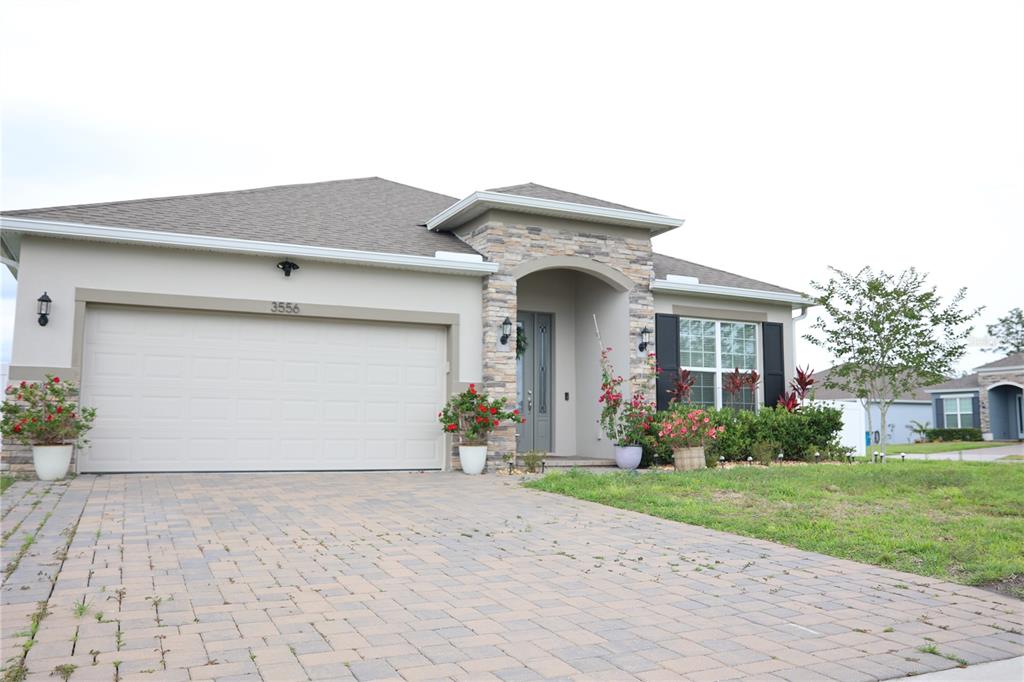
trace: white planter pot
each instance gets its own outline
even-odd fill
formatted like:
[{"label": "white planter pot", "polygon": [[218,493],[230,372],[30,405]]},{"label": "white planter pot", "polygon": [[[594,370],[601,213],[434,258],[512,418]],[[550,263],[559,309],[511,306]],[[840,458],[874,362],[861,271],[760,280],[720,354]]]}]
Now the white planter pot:
[{"label": "white planter pot", "polygon": [[39,479],[45,481],[52,481],[61,479],[66,475],[70,464],[73,449],[73,445],[37,445],[32,448],[34,468]]},{"label": "white planter pot", "polygon": [[477,475],[481,474],[486,463],[487,445],[474,446],[466,445],[459,445],[459,455],[461,467],[464,473],[472,475]]},{"label": "white planter pot", "polygon": [[642,456],[642,446],[636,445],[631,445],[627,446],[614,446],[615,459],[617,466],[621,469],[630,470],[634,470],[639,466]]}]

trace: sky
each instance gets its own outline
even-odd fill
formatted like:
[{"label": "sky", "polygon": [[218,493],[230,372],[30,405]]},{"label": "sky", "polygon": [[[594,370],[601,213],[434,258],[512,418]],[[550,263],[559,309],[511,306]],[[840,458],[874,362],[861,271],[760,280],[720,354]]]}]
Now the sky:
[{"label": "sky", "polygon": [[[866,265],[897,272],[914,265],[946,296],[967,286],[967,306],[985,306],[961,371],[998,357],[985,352],[984,326],[1024,300],[1024,3],[999,1],[773,2],[252,2],[66,2],[5,0],[0,9],[0,204],[7,209],[235,189],[376,175],[461,198],[476,190],[532,181],[686,219],[684,227],[654,240],[660,252],[799,290],[829,277],[827,265],[855,271]],[[2,356],[8,358],[15,282],[5,269],[2,281]],[[832,363],[826,353],[800,340],[796,362],[820,369]]]}]

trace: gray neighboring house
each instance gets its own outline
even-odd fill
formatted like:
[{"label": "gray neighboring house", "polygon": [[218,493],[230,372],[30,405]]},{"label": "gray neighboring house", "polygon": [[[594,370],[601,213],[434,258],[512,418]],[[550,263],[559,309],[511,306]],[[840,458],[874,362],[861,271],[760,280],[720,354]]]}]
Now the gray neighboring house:
[{"label": "gray neighboring house", "polygon": [[[888,443],[911,443],[916,436],[911,429],[911,422],[932,423],[932,405],[931,396],[922,389],[918,389],[912,392],[898,396],[887,412],[886,429],[888,433],[887,439]],[[870,431],[871,444],[877,444],[880,438],[881,422],[880,408],[877,402],[871,402],[866,405],[851,392],[833,388],[825,388],[824,384],[833,368],[813,374],[815,382],[812,394],[814,400],[842,402],[853,402],[861,405],[864,413],[864,428]]]},{"label": "gray neighboring house", "polygon": [[[227,192],[11,211],[0,216],[3,261],[18,279],[10,380],[38,380],[48,373],[81,382],[83,402],[99,409],[90,446],[77,454],[78,472],[292,470],[422,470],[455,468],[452,444],[436,417],[447,396],[474,383],[519,405],[527,424],[497,430],[490,441],[492,455],[533,449],[557,456],[613,457],[612,446],[597,427],[600,374],[595,315],[618,372],[628,376],[645,370],[650,352],[667,371],[659,379],[657,399],[664,403],[678,369],[689,369],[698,382],[694,398],[708,405],[722,404],[722,377],[736,367],[763,375],[762,388],[742,396],[745,407],[774,403],[794,369],[794,316],[815,303],[800,292],[653,252],[650,238],[683,225],[678,219],[532,183],[475,192],[461,200],[377,177]],[[36,312],[44,291],[52,302],[47,325]],[[516,356],[517,325],[529,340],[524,355]],[[3,455],[22,466],[28,459],[12,449]]]},{"label": "gray neighboring house", "polygon": [[981,428],[984,440],[1024,440],[1024,353],[1015,353],[976,368],[974,373],[924,388],[932,398],[934,422],[937,428]]}]

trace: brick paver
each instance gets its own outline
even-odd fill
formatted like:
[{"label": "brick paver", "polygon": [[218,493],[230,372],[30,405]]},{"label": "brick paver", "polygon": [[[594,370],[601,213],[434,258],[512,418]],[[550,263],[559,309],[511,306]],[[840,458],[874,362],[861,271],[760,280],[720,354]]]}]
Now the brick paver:
[{"label": "brick paver", "polygon": [[[919,651],[925,645],[974,663],[1024,654],[1024,603],[974,588],[901,573],[521,488],[512,478],[451,474],[316,474],[183,474],[84,476],[56,485],[19,483],[3,495],[4,565],[17,556],[28,528],[38,537],[3,580],[2,656],[6,666],[23,659],[31,679],[49,680],[56,665],[78,665],[71,679],[262,679],[266,680],[493,679],[876,680],[956,666],[951,659]],[[29,621],[43,603],[48,613],[33,634]]]}]

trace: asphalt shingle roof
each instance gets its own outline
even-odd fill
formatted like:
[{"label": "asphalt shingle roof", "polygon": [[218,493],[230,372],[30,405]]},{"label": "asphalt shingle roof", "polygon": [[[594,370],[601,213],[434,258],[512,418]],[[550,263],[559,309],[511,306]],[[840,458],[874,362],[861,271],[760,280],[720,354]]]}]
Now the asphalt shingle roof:
[{"label": "asphalt shingle roof", "polygon": [[[362,178],[222,192],[5,211],[2,216],[103,226],[378,252],[432,256],[438,251],[474,254],[475,250],[451,233],[430,231],[422,226],[430,218],[457,202],[456,198],[376,177]],[[697,277],[700,283],[783,293],[801,293],[782,287],[661,254],[653,254],[656,277],[663,279],[669,274]],[[638,211],[634,208],[532,183],[490,189],[500,193]]]},{"label": "asphalt shingle roof", "polygon": [[[815,382],[812,388],[812,393],[814,398],[820,400],[832,400],[855,399],[856,395],[852,392],[830,387],[825,387],[825,383],[833,368],[815,372],[812,376]],[[895,399],[899,400],[931,401],[931,396],[920,387],[912,392],[902,394]]]},{"label": "asphalt shingle roof", "polygon": [[978,390],[979,386],[978,381],[978,375],[975,373],[955,378],[941,383],[925,387],[928,390],[951,390],[955,389],[974,390]]},{"label": "asphalt shingle roof", "polygon": [[668,274],[696,277],[699,283],[738,288],[743,288],[780,293],[801,294],[800,292],[721,270],[654,252],[653,257],[655,275],[659,279],[664,279]]},{"label": "asphalt shingle roof", "polygon": [[306,184],[278,186],[246,190],[10,211],[4,211],[4,216],[251,240],[370,251],[432,256],[439,250],[473,254],[473,249],[450,233],[428,231],[422,225],[429,218],[456,202],[455,198],[375,177]]},{"label": "asphalt shingle roof", "polygon": [[650,214],[650,212],[580,194],[557,189],[533,183],[525,183],[506,187],[493,188],[487,191],[534,198],[545,199],[609,208],[614,208],[637,212]]},{"label": "asphalt shingle roof", "polygon": [[1013,353],[1003,358],[986,364],[976,368],[978,370],[989,370],[1007,367],[1017,367],[1024,366],[1024,353]]}]

